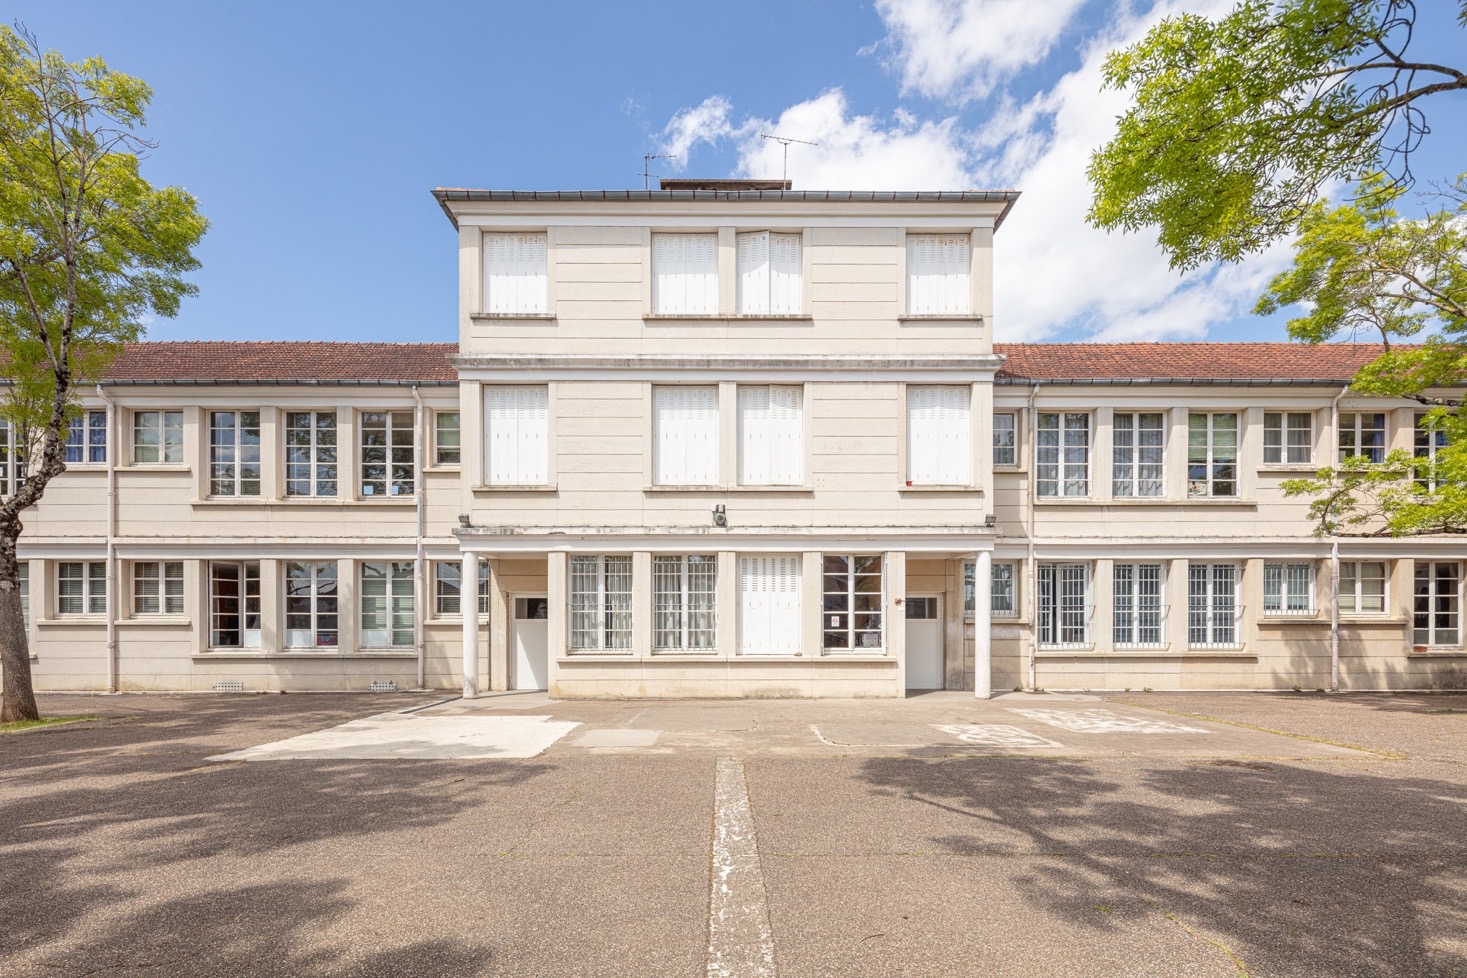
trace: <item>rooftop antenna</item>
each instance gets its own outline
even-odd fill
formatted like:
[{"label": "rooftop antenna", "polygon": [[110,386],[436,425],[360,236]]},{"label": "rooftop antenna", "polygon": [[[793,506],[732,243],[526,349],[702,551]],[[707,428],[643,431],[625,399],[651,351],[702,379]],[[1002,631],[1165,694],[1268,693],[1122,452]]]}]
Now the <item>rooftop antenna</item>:
[{"label": "rooftop antenna", "polygon": [[678,158],[674,155],[664,154],[644,154],[644,169],[642,174],[644,178],[644,190],[650,190],[650,161],[653,159],[673,159]]},{"label": "rooftop antenna", "polygon": [[783,148],[783,167],[782,180],[787,181],[787,174],[788,152],[789,146],[793,143],[814,146],[818,146],[818,143],[770,134],[760,133],[760,139],[771,139],[781,144]]}]

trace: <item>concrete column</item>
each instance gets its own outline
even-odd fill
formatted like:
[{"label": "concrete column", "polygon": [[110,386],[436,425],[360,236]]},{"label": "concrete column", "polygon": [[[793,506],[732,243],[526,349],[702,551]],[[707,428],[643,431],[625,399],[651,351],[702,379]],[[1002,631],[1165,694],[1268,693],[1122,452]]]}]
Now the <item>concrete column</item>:
[{"label": "concrete column", "polygon": [[632,631],[632,654],[638,658],[650,658],[653,645],[652,611],[653,607],[652,554],[646,550],[632,553],[632,596],[633,600]]},{"label": "concrete column", "polygon": [[738,653],[737,622],[739,602],[736,552],[719,550],[718,555],[716,591],[717,613],[716,647],[720,656],[724,658],[732,658]]},{"label": "concrete column", "polygon": [[490,680],[489,688],[494,691],[508,690],[509,637],[512,626],[511,618],[514,610],[504,588],[499,559],[488,559],[489,572],[489,611],[487,617],[489,625],[489,640],[487,644],[488,668]]},{"label": "concrete column", "polygon": [[564,552],[552,552],[547,555],[547,589],[548,613],[547,637],[548,655],[548,685],[553,696],[558,684],[559,659],[569,652],[568,632],[568,554]]},{"label": "concrete column", "polygon": [[1166,613],[1165,628],[1166,640],[1173,654],[1183,653],[1189,648],[1189,561],[1185,559],[1173,559],[1167,567],[1165,609]]},{"label": "concrete column", "polygon": [[823,653],[823,551],[806,551],[801,554],[801,652],[817,660]]},{"label": "concrete column", "polygon": [[987,699],[992,697],[991,632],[991,576],[992,554],[988,549],[978,552],[976,560],[974,614],[974,648],[975,652],[974,675],[975,698]]},{"label": "concrete column", "polygon": [[463,685],[463,698],[468,699],[476,698],[479,692],[479,641],[478,636],[479,618],[477,610],[478,554],[465,551],[461,561],[461,584],[460,597],[462,629]]},{"label": "concrete column", "polygon": [[278,652],[283,648],[285,636],[284,627],[284,561],[273,559],[263,559],[259,561],[260,573],[260,644],[263,651]]},{"label": "concrete column", "polygon": [[906,580],[906,553],[902,551],[889,551],[884,554],[886,581],[885,617],[887,654],[895,659],[898,664],[896,687],[892,695],[903,696],[906,688],[905,677],[906,672],[905,609],[907,587]]},{"label": "concrete column", "polygon": [[1092,611],[1090,622],[1090,642],[1096,650],[1114,649],[1114,561],[1110,558],[1101,558],[1094,561],[1090,585],[1090,596]]}]

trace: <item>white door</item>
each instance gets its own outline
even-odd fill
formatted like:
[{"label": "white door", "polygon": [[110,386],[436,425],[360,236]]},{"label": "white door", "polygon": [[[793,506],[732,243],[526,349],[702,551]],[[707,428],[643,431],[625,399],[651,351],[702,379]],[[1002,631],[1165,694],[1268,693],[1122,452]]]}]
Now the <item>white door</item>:
[{"label": "white door", "polygon": [[942,620],[940,613],[940,598],[936,596],[910,596],[905,599],[906,675],[906,688],[911,689],[942,689],[944,685]]},{"label": "white door", "polygon": [[510,678],[510,688],[516,690],[544,690],[548,688],[548,602],[544,596],[514,597],[513,610],[512,644],[514,657]]}]

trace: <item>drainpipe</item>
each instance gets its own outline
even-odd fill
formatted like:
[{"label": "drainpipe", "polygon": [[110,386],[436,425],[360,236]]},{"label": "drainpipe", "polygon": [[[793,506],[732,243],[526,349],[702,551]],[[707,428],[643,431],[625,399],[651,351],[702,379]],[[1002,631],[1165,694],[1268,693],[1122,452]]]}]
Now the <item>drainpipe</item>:
[{"label": "drainpipe", "polygon": [[415,507],[415,558],[414,589],[416,668],[416,688],[420,690],[425,688],[426,635],[424,625],[426,592],[425,575],[425,507],[427,454],[426,450],[428,435],[424,428],[425,409],[417,384],[412,384],[411,391],[415,404],[415,424],[417,435],[417,489]]},{"label": "drainpipe", "polygon": [[[98,382],[94,390],[107,407],[108,443],[106,453],[107,481],[106,552],[106,596],[105,601],[106,623],[107,687],[108,693],[118,693],[120,684],[119,679],[118,633],[116,624],[118,576],[116,569],[116,526],[117,518],[116,464],[121,442],[116,403]],[[83,453],[87,449],[84,438]]]},{"label": "drainpipe", "polygon": [[[1037,494],[1037,453],[1030,467],[1027,522],[1028,562],[1030,581],[1028,604],[1030,627],[1028,657],[1028,689],[1037,689],[1037,657],[1038,635],[1037,596],[1038,577],[1036,559],[1035,534],[1035,518]],[[1041,384],[1037,382],[1032,387],[1028,400],[1029,434],[1037,441],[1037,416],[1036,401]]]},{"label": "drainpipe", "polygon": [[[1339,590],[1340,568],[1338,535],[1332,532],[1330,536],[1331,547],[1330,560],[1330,665],[1331,669],[1330,692],[1338,692],[1340,687],[1339,666],[1340,628],[1339,622],[1340,612]],[[1334,433],[1335,445],[1339,444],[1339,403],[1351,388],[1347,384],[1332,400],[1332,428]]]}]

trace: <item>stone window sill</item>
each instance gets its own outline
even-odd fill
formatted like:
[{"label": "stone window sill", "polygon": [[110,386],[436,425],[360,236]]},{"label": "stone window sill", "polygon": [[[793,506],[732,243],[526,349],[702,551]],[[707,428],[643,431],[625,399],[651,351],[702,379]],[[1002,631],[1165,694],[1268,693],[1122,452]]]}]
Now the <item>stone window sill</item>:
[{"label": "stone window sill", "polygon": [[647,313],[641,318],[649,324],[675,324],[681,322],[700,324],[732,324],[747,325],[765,322],[777,324],[800,323],[813,323],[813,316],[806,314],[703,314],[680,313]]},{"label": "stone window sill", "polygon": [[906,325],[923,325],[946,324],[965,326],[983,325],[984,316],[965,313],[937,314],[916,314],[908,313],[897,316],[898,323]]},{"label": "stone window sill", "polygon": [[334,660],[357,659],[417,659],[416,650],[361,650],[357,651],[341,650],[266,650],[244,649],[210,649],[200,652],[193,653],[191,657],[194,661],[223,660],[235,659],[244,660]]},{"label": "stone window sill", "polygon": [[475,493],[558,493],[558,486],[554,484],[524,484],[484,485],[472,486],[471,491]]},{"label": "stone window sill", "polygon": [[556,313],[498,313],[478,312],[469,314],[471,321],[480,322],[510,322],[519,321],[542,322],[556,322]]},{"label": "stone window sill", "polygon": [[903,494],[912,493],[982,494],[984,490],[981,486],[972,485],[922,484],[918,485],[906,484],[898,487],[898,491]]},{"label": "stone window sill", "polygon": [[191,627],[193,623],[189,617],[174,615],[139,615],[129,618],[119,619],[114,623],[119,627]]}]

